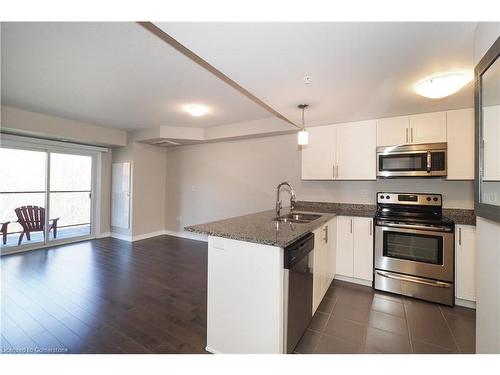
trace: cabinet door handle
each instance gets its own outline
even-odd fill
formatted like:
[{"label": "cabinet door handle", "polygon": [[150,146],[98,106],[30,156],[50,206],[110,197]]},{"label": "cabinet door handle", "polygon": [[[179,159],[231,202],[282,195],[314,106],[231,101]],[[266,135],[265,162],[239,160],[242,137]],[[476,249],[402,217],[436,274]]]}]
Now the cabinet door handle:
[{"label": "cabinet door handle", "polygon": [[352,235],[353,231],[353,220],[351,217],[350,222],[350,232]]},{"label": "cabinet door handle", "polygon": [[413,137],[413,128],[410,128],[411,142],[412,144],[414,142]]},{"label": "cabinet door handle", "polygon": [[323,230],[325,234],[323,238],[323,240],[326,242],[324,243],[328,243],[328,225],[326,225],[323,229]]},{"label": "cabinet door handle", "polygon": [[408,128],[406,128],[406,143],[409,143],[408,134]]},{"label": "cabinet door handle", "polygon": [[369,223],[369,235],[372,236],[372,223],[370,219],[368,223]]},{"label": "cabinet door handle", "polygon": [[336,167],[334,163],[333,166],[333,178],[337,177],[336,176],[335,173]]},{"label": "cabinet door handle", "polygon": [[461,247],[462,243],[462,238],[461,234],[462,232],[462,228],[459,228],[459,244]]}]

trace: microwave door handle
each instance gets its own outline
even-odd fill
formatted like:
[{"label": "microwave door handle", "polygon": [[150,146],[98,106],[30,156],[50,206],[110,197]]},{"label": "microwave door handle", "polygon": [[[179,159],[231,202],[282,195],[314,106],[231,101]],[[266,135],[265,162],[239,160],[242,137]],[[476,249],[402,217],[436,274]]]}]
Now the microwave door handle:
[{"label": "microwave door handle", "polygon": [[431,153],[429,150],[427,153],[427,173],[431,173],[431,166],[432,168],[431,159]]}]

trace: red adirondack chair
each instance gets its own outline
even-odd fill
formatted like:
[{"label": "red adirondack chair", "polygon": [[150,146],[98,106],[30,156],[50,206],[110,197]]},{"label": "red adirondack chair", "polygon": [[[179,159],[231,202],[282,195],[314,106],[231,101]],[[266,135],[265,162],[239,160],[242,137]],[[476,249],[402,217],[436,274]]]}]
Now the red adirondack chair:
[{"label": "red adirondack chair", "polygon": [[[18,218],[18,223],[22,226],[23,230],[19,238],[18,245],[20,245],[25,233],[28,240],[31,240],[30,233],[33,232],[42,231],[45,238],[45,208],[36,206],[23,206],[15,209],[15,212]],[[49,220],[52,222],[48,231],[53,230],[53,234],[55,239],[57,236],[57,223],[59,218]]]}]

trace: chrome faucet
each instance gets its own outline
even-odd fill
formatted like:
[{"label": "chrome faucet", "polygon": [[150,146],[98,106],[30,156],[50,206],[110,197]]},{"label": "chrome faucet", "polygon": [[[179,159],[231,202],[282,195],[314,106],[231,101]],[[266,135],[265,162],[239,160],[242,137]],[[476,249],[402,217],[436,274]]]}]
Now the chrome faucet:
[{"label": "chrome faucet", "polygon": [[282,182],[277,186],[276,207],[276,217],[279,217],[282,206],[282,203],[280,199],[280,191],[283,186],[287,186],[291,195],[290,200],[290,211],[294,211],[296,199],[294,190],[292,186],[287,182]]}]

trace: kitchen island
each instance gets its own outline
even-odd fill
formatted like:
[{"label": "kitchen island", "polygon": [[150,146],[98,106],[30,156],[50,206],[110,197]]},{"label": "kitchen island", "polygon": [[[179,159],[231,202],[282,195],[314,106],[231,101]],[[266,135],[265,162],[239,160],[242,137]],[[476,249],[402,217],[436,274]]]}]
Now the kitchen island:
[{"label": "kitchen island", "polygon": [[275,211],[271,210],[214,222],[186,227],[187,231],[208,234],[207,351],[214,353],[283,353],[290,352],[291,341],[287,336],[287,326],[296,322],[288,321],[289,283],[289,270],[285,268],[286,253],[290,246],[304,238],[310,233],[314,233],[314,248],[308,259],[307,271],[312,279],[312,296],[309,300],[310,319],[334,277],[335,269],[334,229],[333,213],[322,213],[312,217],[310,212],[306,212],[312,220],[308,222],[285,222],[275,221]]}]

